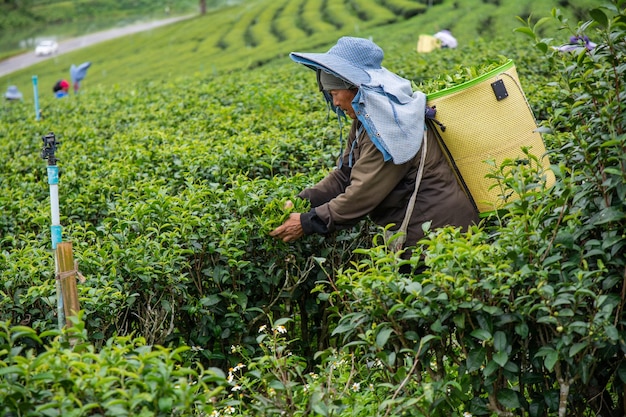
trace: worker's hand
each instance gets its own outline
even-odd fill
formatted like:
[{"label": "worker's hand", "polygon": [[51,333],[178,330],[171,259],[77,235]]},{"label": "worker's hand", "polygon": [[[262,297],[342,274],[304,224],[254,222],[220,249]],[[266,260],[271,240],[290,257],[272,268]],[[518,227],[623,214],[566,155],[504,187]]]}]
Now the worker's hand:
[{"label": "worker's hand", "polygon": [[291,213],[286,221],[280,226],[270,232],[270,236],[283,240],[285,242],[295,241],[304,235],[304,234],[300,220],[301,213]]}]

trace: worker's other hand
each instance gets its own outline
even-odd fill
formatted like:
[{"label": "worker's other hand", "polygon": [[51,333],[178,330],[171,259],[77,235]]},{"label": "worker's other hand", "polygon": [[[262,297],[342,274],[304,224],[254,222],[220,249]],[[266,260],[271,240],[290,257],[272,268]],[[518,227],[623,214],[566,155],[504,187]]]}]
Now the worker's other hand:
[{"label": "worker's other hand", "polygon": [[301,213],[291,213],[286,221],[280,226],[270,232],[270,236],[283,240],[285,242],[295,241],[304,235],[304,234],[300,220]]}]

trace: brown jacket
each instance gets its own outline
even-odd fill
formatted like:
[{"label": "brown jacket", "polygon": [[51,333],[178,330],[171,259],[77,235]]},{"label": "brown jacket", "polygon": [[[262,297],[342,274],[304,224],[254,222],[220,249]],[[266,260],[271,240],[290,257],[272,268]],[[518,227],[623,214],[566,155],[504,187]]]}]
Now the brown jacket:
[{"label": "brown jacket", "polygon": [[[378,225],[383,226],[393,223],[398,230],[404,218],[408,203],[415,186],[417,170],[420,163],[421,149],[411,161],[397,166],[390,160],[385,162],[382,154],[372,142],[364,128],[355,144],[358,121],[353,121],[346,148],[342,157],[342,164],[314,186],[303,190],[298,196],[310,200],[313,210],[300,216],[304,234],[326,233],[352,226],[367,216]],[[442,152],[432,131],[428,129],[426,137],[428,144],[422,180],[408,228],[405,246],[411,246],[424,236],[421,224],[432,220],[431,229],[448,225],[465,227],[478,222],[478,214],[458,183]],[[352,148],[352,168],[348,165]]]}]

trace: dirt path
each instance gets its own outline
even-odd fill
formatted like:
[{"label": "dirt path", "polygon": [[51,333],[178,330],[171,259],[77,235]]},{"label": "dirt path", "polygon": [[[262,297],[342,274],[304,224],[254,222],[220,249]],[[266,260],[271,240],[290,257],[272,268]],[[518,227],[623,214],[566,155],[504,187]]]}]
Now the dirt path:
[{"label": "dirt path", "polygon": [[[148,22],[144,22],[91,34],[76,38],[72,38],[59,43],[59,54],[65,53],[118,37],[144,31],[193,17],[194,15],[188,15]],[[0,77],[4,76],[13,72],[27,67],[53,57],[39,57],[35,55],[34,50],[2,61],[0,61]]]}]

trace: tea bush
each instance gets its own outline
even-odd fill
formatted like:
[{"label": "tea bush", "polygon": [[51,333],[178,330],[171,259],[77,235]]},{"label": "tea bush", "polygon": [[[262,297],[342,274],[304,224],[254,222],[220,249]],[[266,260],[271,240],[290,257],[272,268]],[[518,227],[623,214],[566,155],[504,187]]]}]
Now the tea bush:
[{"label": "tea bush", "polygon": [[[227,385],[225,373],[218,369],[204,369],[193,366],[184,366],[183,353],[190,348],[184,346],[174,349],[148,345],[143,338],[121,337],[111,339],[97,351],[89,342],[81,320],[75,320],[75,326],[62,333],[58,331],[49,331],[38,334],[29,327],[0,324],[0,391],[3,400],[0,406],[0,415],[44,416],[125,415],[202,415],[213,410],[212,399]],[[43,345],[45,350],[37,354]]]}]

